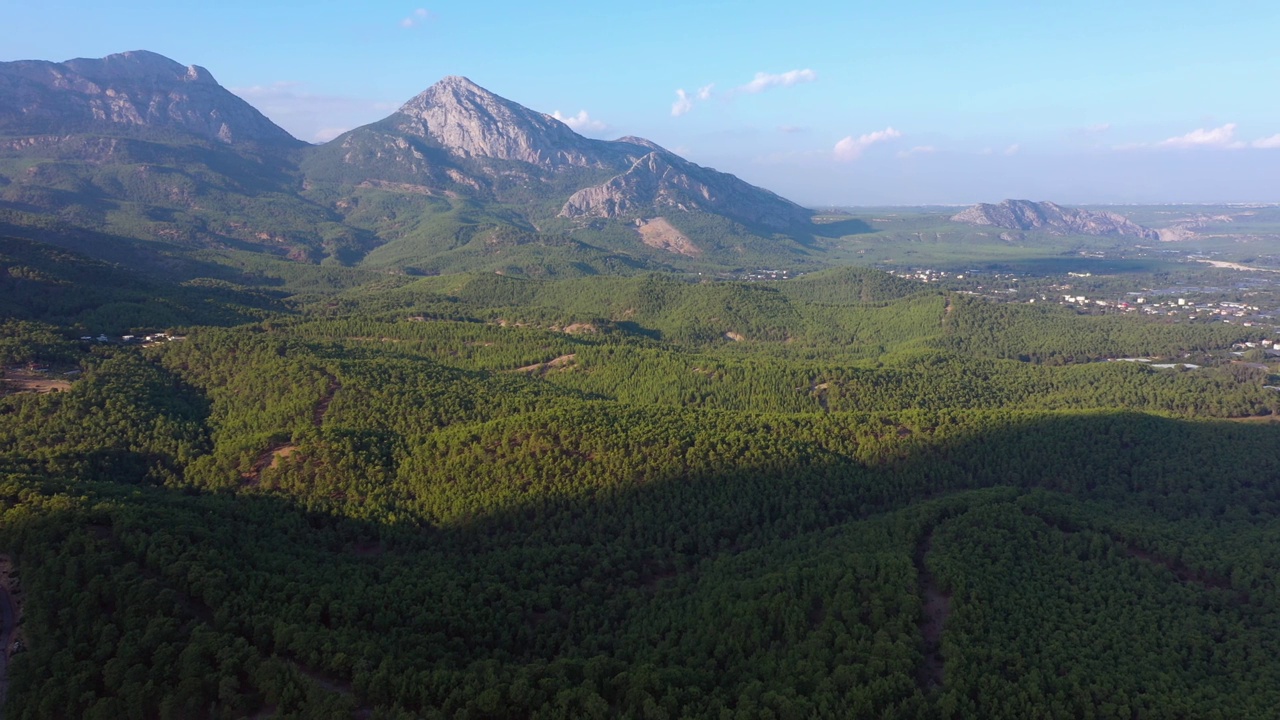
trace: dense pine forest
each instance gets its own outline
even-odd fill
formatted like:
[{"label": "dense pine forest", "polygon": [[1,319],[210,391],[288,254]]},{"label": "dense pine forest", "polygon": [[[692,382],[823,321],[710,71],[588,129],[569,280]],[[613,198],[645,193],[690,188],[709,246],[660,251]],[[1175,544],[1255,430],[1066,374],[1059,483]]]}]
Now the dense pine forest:
[{"label": "dense pine forest", "polygon": [[[539,280],[480,273],[418,277],[316,267],[273,287],[209,279],[172,283],[27,241],[5,240],[0,253],[0,357],[7,379],[0,407],[0,568],[18,620],[7,636],[6,718],[614,718],[1042,718],[1275,717],[1280,687],[1280,397],[1271,368],[1232,357],[1231,345],[1274,336],[1272,327],[1079,314],[1067,308],[1001,303],[864,269],[833,269],[775,282],[734,282],[664,274]],[[1189,364],[1167,369],[1111,360],[1136,356]]]}]

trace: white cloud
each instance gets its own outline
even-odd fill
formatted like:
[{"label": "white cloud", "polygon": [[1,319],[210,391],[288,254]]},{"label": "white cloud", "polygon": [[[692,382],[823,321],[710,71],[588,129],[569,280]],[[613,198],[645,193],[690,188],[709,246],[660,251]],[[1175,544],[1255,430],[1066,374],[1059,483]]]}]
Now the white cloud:
[{"label": "white cloud", "polygon": [[606,130],[609,126],[605,123],[591,118],[586,110],[580,110],[577,115],[567,116],[563,115],[558,109],[552,113],[552,116],[572,129],[579,132],[598,132]]},{"label": "white cloud", "polygon": [[1020,144],[1014,143],[1007,147],[1002,153],[1007,156],[1011,156],[1017,154],[1020,150]]},{"label": "white cloud", "polygon": [[1196,129],[1184,135],[1169,138],[1159,143],[1160,147],[1182,148],[1205,147],[1228,148],[1241,148],[1245,144],[1235,140],[1235,131],[1238,126],[1234,123],[1228,123],[1220,127],[1211,129]]},{"label": "white cloud", "polygon": [[1272,136],[1255,140],[1251,145],[1252,147],[1262,149],[1275,149],[1280,148],[1280,133]]},{"label": "white cloud", "polygon": [[399,21],[400,28],[413,28],[434,19],[434,14],[424,8],[417,8],[411,14]]},{"label": "white cloud", "polygon": [[898,153],[898,157],[904,158],[916,155],[921,155],[932,154],[937,151],[935,147],[926,145],[924,146],[916,146]]},{"label": "white cloud", "polygon": [[780,132],[787,134],[793,134],[806,132],[806,128],[800,126],[790,125],[781,125],[776,129]]},{"label": "white cloud", "polygon": [[317,143],[325,143],[352,129],[343,127],[336,127],[334,128],[322,128],[316,131],[312,135],[312,140]]},{"label": "white cloud", "polygon": [[713,96],[714,86],[714,82],[701,87],[692,95],[682,89],[675,90],[678,99],[672,106],[671,116],[678,117],[687,113],[692,110],[696,101],[707,101]]},{"label": "white cloud", "polygon": [[[727,98],[741,93],[755,94],[774,87],[784,87],[816,80],[817,74],[812,69],[803,69],[773,74],[759,71],[750,82],[721,94]],[[715,84],[711,83],[698,88],[694,94],[681,89],[676,89],[677,99],[672,106],[671,116],[678,117],[691,111],[696,103],[710,101],[715,94]]]},{"label": "white cloud", "polygon": [[1099,134],[1107,132],[1113,127],[1110,123],[1099,123],[1093,125],[1087,126],[1082,129],[1083,132],[1089,134]]},{"label": "white cloud", "polygon": [[858,137],[848,136],[837,142],[833,150],[835,159],[846,162],[850,162],[859,158],[867,148],[874,144],[891,140],[901,137],[901,133],[892,127],[888,127],[883,130],[865,134]]},{"label": "white cloud", "polygon": [[689,112],[693,107],[693,101],[684,89],[676,89],[678,100],[672,104],[671,113],[672,117],[679,117]]},{"label": "white cloud", "polygon": [[[303,84],[291,81],[280,81],[271,84],[228,88],[234,93],[246,101],[296,137],[323,142],[350,128],[376,121],[397,108],[399,104],[360,98],[310,93]],[[334,131],[341,126],[342,130]]]},{"label": "white cloud", "polygon": [[757,73],[751,82],[737,88],[737,92],[755,94],[774,87],[786,87],[798,84],[812,82],[817,79],[816,73],[810,69],[801,69],[774,74],[762,72]]}]

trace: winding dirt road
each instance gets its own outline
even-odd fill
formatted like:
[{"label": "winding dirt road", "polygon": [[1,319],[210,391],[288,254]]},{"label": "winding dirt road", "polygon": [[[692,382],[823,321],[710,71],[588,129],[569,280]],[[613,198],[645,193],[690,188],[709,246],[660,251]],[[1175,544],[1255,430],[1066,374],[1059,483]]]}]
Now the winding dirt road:
[{"label": "winding dirt road", "polygon": [[951,613],[950,596],[943,592],[936,579],[925,564],[925,558],[932,548],[935,529],[931,527],[918,543],[913,559],[917,570],[923,610],[920,628],[924,643],[924,662],[919,672],[918,681],[923,690],[930,691],[944,686],[945,666],[941,650],[941,640],[945,624]]}]

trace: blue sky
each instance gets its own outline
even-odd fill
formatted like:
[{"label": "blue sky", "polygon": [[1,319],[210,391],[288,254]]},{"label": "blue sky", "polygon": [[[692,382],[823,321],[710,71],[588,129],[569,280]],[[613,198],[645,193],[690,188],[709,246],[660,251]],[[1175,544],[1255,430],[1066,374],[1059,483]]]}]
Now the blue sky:
[{"label": "blue sky", "polygon": [[185,64],[198,64],[298,137],[312,142],[380,118],[446,74],[465,75],[494,92],[543,112],[557,112],[584,135],[606,138],[632,134],[649,138],[699,163],[736,174],[802,203],[843,205],[961,203],[1019,197],[1074,203],[1280,201],[1280,3],[1151,1],[1040,3],[1022,1],[776,2],[652,2],[627,4],[572,2],[243,2],[186,4],[141,0],[114,2],[0,0],[0,60],[95,57],[131,49],[151,49]]}]

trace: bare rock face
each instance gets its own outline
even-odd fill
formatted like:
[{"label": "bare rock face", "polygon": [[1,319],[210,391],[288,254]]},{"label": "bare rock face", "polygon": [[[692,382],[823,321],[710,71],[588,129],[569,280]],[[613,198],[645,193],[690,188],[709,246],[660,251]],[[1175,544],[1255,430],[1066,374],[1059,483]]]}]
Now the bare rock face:
[{"label": "bare rock face", "polygon": [[1152,240],[1160,240],[1158,231],[1139,225],[1116,213],[1091,211],[1063,207],[1050,202],[1036,202],[1025,200],[1006,200],[997,205],[983,203],[971,207],[951,217],[951,221],[976,225],[989,226],[1018,231],[1042,231],[1058,235],[1123,236]]},{"label": "bare rock face", "polygon": [[156,132],[181,134],[229,144],[245,142],[294,146],[302,144],[241,99],[220,86],[208,71],[198,66],[184,66],[153,52],[133,51],[95,59],[76,59],[61,63],[26,61],[0,63],[0,135],[27,136],[85,133],[106,135]]},{"label": "bare rock face", "polygon": [[634,136],[625,136],[613,141],[617,143],[623,143],[637,146],[664,153],[669,153],[666,149],[655,143],[647,139]]},{"label": "bare rock face", "polygon": [[396,129],[403,133],[429,139],[456,156],[518,161],[549,168],[566,166],[589,167],[601,166],[601,160],[594,157],[588,141],[551,116],[536,112],[497,96],[463,77],[451,76],[443,79],[402,106],[393,120]]},{"label": "bare rock face", "polygon": [[701,211],[722,215],[742,222],[780,229],[807,222],[809,212],[789,201],[730,175],[703,168],[664,151],[654,151],[635,161],[629,169],[600,185],[581,189],[568,198],[559,215],[568,218],[614,218],[672,209],[686,212]]}]

